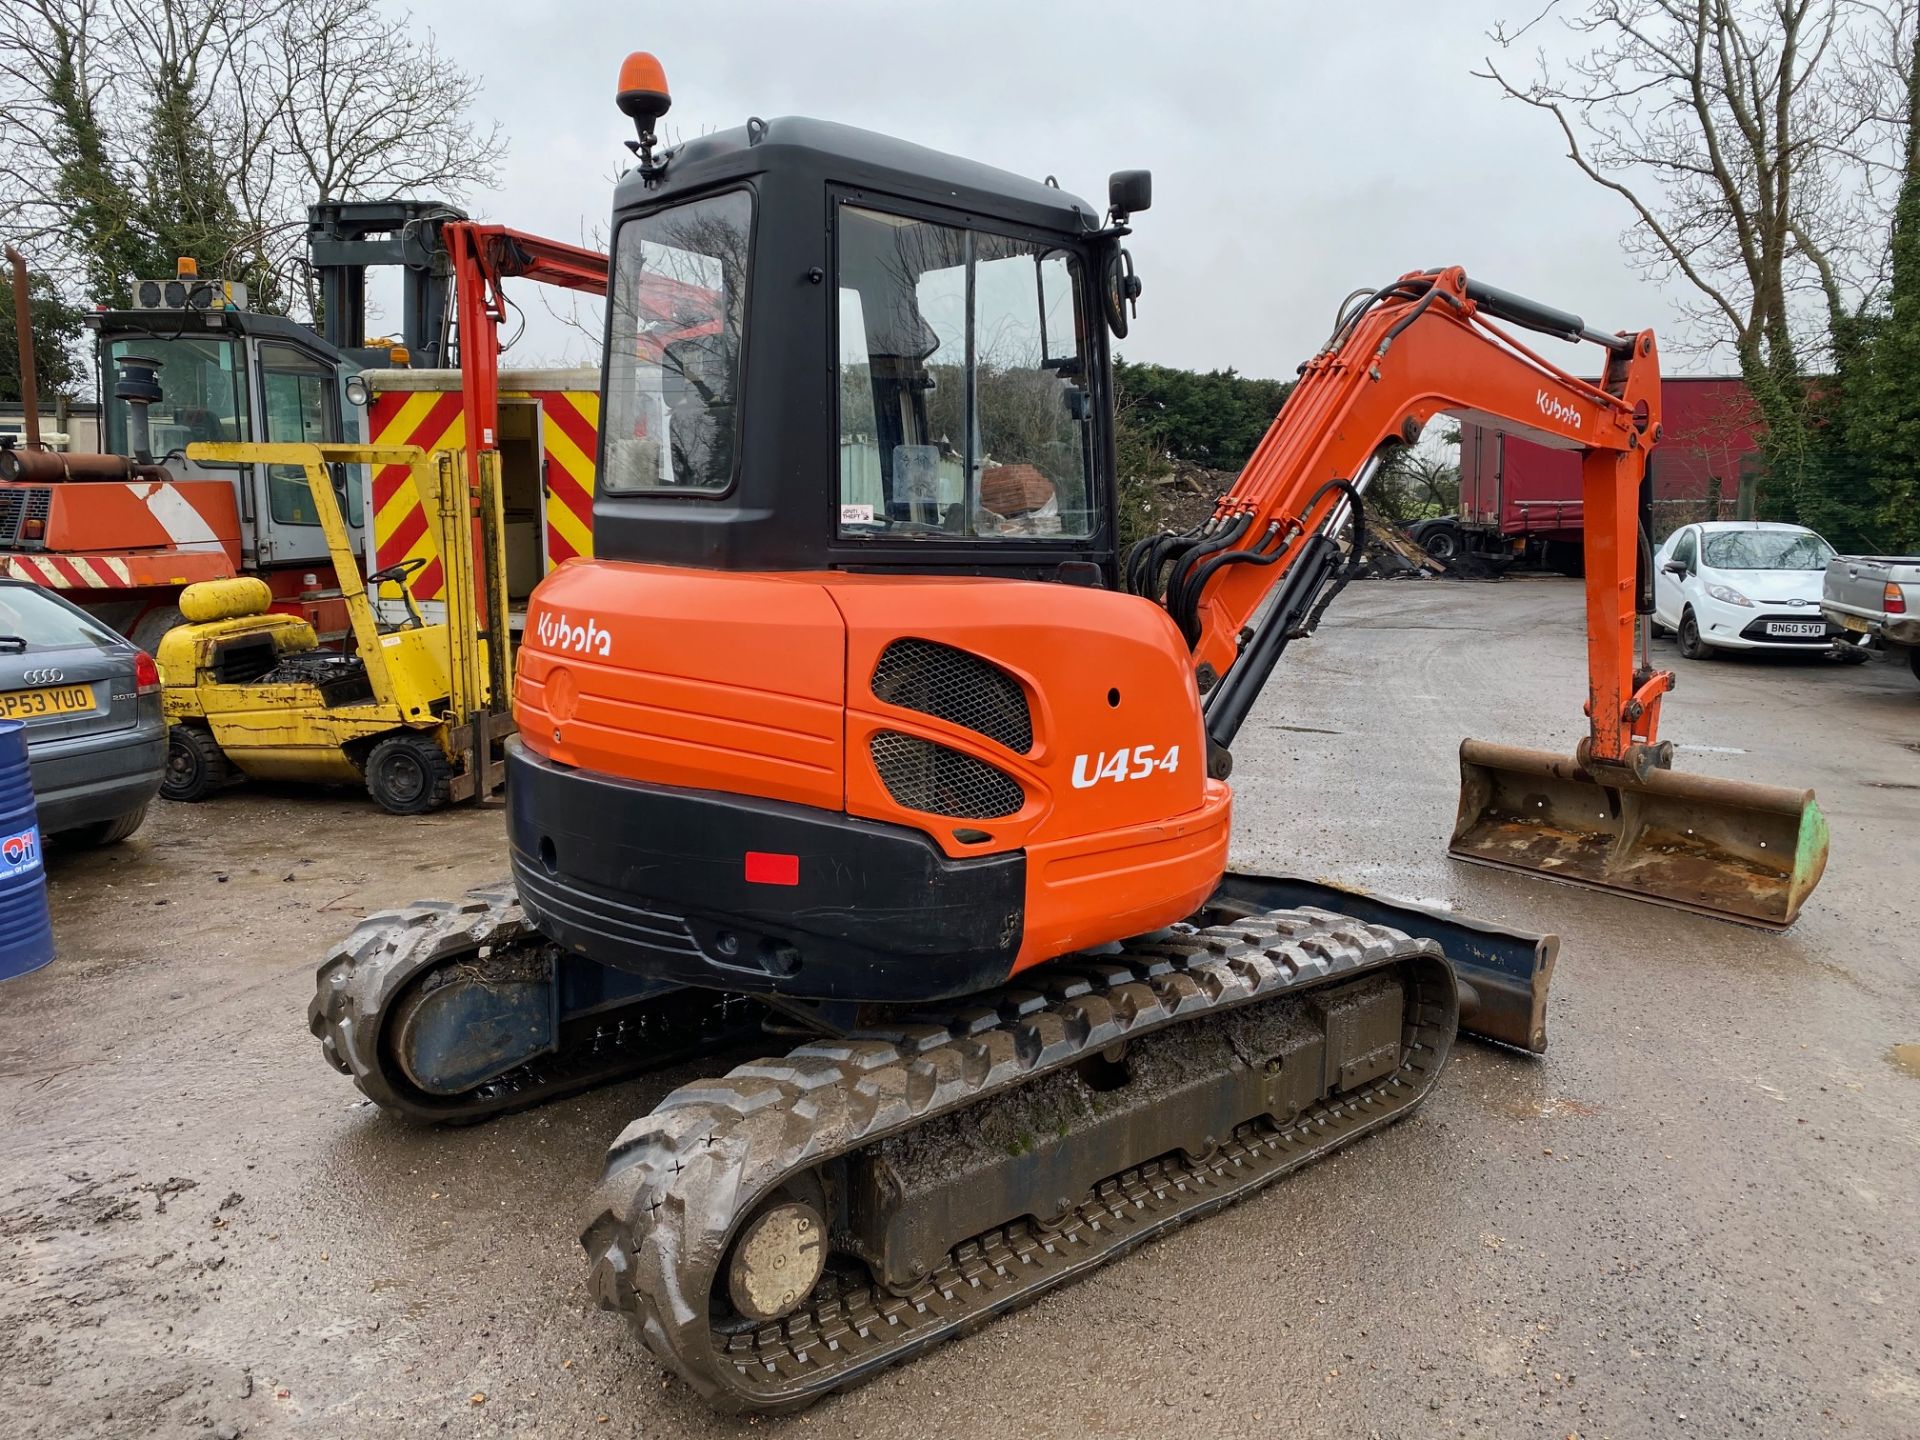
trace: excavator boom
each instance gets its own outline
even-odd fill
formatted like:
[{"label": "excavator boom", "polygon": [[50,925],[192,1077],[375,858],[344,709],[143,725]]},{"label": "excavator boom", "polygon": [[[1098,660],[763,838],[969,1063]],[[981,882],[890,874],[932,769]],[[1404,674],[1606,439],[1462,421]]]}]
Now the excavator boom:
[{"label": "excavator boom", "polygon": [[[1128,584],[1164,604],[1188,640],[1204,702],[1212,774],[1225,778],[1234,737],[1286,645],[1310,630],[1359,557],[1366,486],[1395,447],[1414,443],[1436,414],[1466,417],[1582,454],[1589,730],[1573,758],[1464,742],[1462,797],[1450,850],[1458,858],[1521,870],[1767,926],[1789,925],[1824,868],[1827,829],[1810,792],[1675,775],[1659,735],[1661,704],[1674,679],[1645,658],[1642,617],[1651,611],[1648,456],[1660,438],[1658,361],[1653,333],[1604,335],[1573,316],[1473,281],[1457,268],[1412,273],[1348,304],[1238,480],[1203,526],[1187,534],[1152,536],[1129,555]],[[1583,380],[1550,362],[1494,323],[1495,319],[1563,339],[1595,343],[1605,355],[1598,382]]]}]

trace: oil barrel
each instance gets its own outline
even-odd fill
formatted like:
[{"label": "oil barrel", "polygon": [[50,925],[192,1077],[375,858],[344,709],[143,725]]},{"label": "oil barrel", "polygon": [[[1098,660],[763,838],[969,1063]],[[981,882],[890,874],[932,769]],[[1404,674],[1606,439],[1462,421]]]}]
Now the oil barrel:
[{"label": "oil barrel", "polygon": [[44,966],[54,958],[54,945],[45,881],[35,798],[32,788],[24,723],[17,721],[0,721],[0,981],[22,975]]}]

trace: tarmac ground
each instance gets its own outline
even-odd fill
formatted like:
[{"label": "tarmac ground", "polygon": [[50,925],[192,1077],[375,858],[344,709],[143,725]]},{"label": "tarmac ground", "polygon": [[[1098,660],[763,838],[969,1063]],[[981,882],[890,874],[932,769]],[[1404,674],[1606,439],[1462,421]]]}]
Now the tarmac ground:
[{"label": "tarmac ground", "polygon": [[395,820],[357,794],[242,787],[195,807],[161,805],[128,844],[50,860],[59,960],[0,989],[0,1436],[710,1436],[749,1430],[879,1437],[947,1435],[1708,1436],[1920,1436],[1920,687],[1901,663],[1846,666],[1806,655],[1686,662],[1663,640],[1653,658],[1680,673],[1664,722],[1684,770],[1814,787],[1832,827],[1831,863],[1797,926],[1783,936],[1447,860],[1462,735],[1570,752],[1582,731],[1584,645],[1578,582],[1515,579],[1495,584],[1379,583],[1352,586],[1316,636],[1291,650],[1236,747],[1236,867],[1309,873],[1563,937],[1542,1058],[1462,1041],[1430,1101],[1405,1122],[925,1358],[785,1421],[722,1420],[659,1369],[618,1318],[590,1307],[575,1226],[609,1139],[702,1065],[682,1067],[468,1130],[416,1130],[379,1113],[323,1061],[304,1024],[317,958],[364,913],[496,880],[506,872],[499,810]]}]

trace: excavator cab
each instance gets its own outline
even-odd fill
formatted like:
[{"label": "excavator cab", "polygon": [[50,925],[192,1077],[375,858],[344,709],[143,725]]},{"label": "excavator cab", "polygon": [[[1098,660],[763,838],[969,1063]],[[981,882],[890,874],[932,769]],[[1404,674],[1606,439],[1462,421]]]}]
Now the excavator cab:
[{"label": "excavator cab", "polygon": [[1097,285],[1124,230],[1066,191],[893,139],[817,120],[790,117],[699,137],[622,182],[612,251],[605,440],[595,512],[596,554],[748,571],[845,570],[1062,579],[1118,588],[1107,330]]}]

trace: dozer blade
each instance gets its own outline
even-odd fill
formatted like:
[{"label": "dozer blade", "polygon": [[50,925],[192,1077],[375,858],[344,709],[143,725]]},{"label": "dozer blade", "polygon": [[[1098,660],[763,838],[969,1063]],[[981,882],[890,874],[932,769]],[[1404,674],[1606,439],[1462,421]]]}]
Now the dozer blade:
[{"label": "dozer blade", "polygon": [[1449,854],[1462,859],[1580,884],[1775,930],[1790,926],[1824,871],[1829,830],[1811,791],[1655,769],[1643,781],[1609,770],[1603,780],[1566,756],[1468,739],[1460,747],[1462,790]]}]

